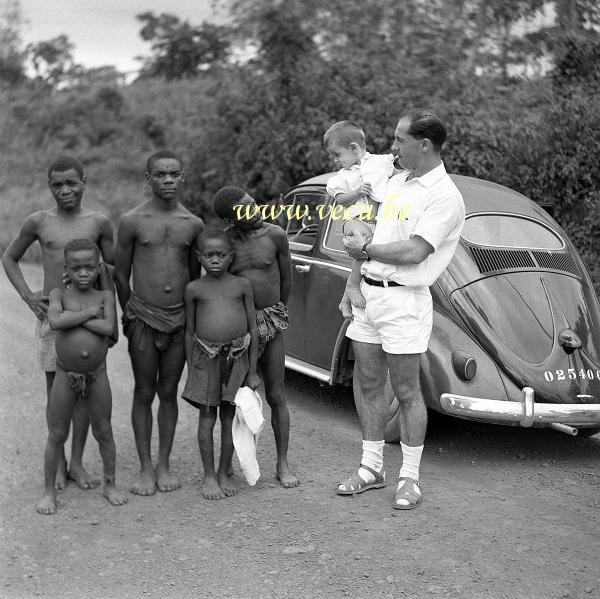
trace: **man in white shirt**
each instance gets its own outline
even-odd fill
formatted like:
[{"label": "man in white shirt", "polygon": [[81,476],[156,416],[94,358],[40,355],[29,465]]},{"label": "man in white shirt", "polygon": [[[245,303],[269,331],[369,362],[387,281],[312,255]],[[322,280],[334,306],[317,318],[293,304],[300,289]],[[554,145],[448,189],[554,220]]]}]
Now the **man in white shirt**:
[{"label": "man in white shirt", "polygon": [[351,305],[345,297],[340,305],[344,316],[353,316],[346,335],[353,341],[360,396],[355,398],[363,435],[363,453],[358,472],[337,487],[337,494],[349,495],[385,486],[383,463],[384,433],[389,407],[384,391],[388,368],[392,386],[400,405],[400,433],[403,461],[393,507],[397,509],[415,509],[422,499],[419,483],[419,468],[427,424],[427,414],[419,383],[419,369],[421,354],[426,351],[432,327],[432,301],[429,288],[444,270],[452,258],[464,224],[465,212],[462,196],[446,172],[440,154],[447,131],[438,117],[430,110],[416,109],[401,118],[396,128],[392,150],[402,171],[389,180],[385,199],[380,207],[373,239],[367,243],[358,236],[345,238],[344,245],[351,258],[363,258],[361,290],[367,302],[364,310]]}]

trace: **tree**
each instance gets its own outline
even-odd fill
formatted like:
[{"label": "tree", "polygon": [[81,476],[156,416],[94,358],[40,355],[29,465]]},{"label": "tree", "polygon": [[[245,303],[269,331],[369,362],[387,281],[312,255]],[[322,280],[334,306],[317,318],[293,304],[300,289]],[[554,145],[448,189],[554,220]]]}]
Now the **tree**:
[{"label": "tree", "polygon": [[181,22],[177,16],[165,13],[155,16],[153,12],[146,12],[136,16],[144,25],[140,32],[142,39],[151,42],[153,57],[147,58],[141,72],[143,77],[164,77],[168,80],[196,76],[216,64],[224,62],[228,54],[229,44],[226,27],[205,23],[199,26],[193,26],[187,21]]},{"label": "tree", "polygon": [[72,53],[74,46],[67,36],[63,34],[51,39],[35,43],[29,44],[26,49],[29,59],[38,79],[53,87],[57,86],[68,78],[75,66]]},{"label": "tree", "polygon": [[0,0],[0,79],[11,84],[17,83],[25,79],[23,64],[24,60],[24,54],[21,47],[22,42],[21,37],[21,29],[24,22],[20,8],[20,4],[18,0]]}]

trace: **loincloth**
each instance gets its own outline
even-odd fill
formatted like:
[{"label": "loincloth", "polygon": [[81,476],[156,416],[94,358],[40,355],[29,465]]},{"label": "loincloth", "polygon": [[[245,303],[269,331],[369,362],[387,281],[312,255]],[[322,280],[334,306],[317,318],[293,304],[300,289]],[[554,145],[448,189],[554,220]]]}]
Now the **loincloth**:
[{"label": "loincloth", "polygon": [[41,321],[36,318],[36,330],[35,334],[37,362],[39,369],[48,372],[52,372],[56,371],[56,354],[55,345],[56,331],[51,329],[46,317]]},{"label": "loincloth", "polygon": [[248,349],[250,342],[250,333],[246,334],[228,343],[205,341],[194,335],[192,350],[192,365],[188,364],[188,377],[181,397],[196,407],[205,406],[219,406],[223,400],[234,404],[235,394],[246,378],[249,366]]},{"label": "loincloth", "polygon": [[181,343],[183,339],[185,322],[184,304],[180,303],[166,307],[156,306],[138,297],[136,293],[132,292],[126,305],[123,317],[123,330],[129,342],[130,350],[132,344],[136,344],[138,349],[143,352],[151,343],[159,351],[165,351],[169,347],[171,342]]},{"label": "loincloth", "polygon": [[71,388],[75,390],[77,397],[82,399],[86,398],[90,387],[98,377],[98,374],[105,369],[105,364],[104,362],[97,368],[93,371],[82,373],[66,370],[60,362],[57,362],[57,369],[63,370],[66,374]]},{"label": "loincloth", "polygon": [[280,301],[272,306],[256,310],[256,319],[259,338],[258,351],[260,355],[267,343],[273,339],[277,334],[287,329],[289,325],[288,307]]}]

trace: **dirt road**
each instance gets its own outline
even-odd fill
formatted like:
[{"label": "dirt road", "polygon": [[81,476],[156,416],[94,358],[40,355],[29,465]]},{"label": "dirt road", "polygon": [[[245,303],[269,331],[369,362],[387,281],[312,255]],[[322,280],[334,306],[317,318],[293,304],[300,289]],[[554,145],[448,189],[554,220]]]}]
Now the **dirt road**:
[{"label": "dirt road", "polygon": [[[72,484],[60,494],[59,512],[53,516],[37,516],[34,508],[42,490],[42,452],[45,441],[44,376],[33,368],[33,317],[1,274],[0,279],[0,333],[1,337],[0,416],[2,538],[0,596],[12,598],[192,598],[196,597],[317,598],[341,597],[408,598],[600,598],[600,439],[570,438],[560,433],[478,425],[441,418],[431,424],[421,470],[425,502],[413,512],[392,511],[393,483],[402,458],[398,445],[385,446],[389,486],[351,498],[335,496],[335,480],[351,473],[359,457],[359,430],[349,390],[322,388],[310,379],[290,373],[286,385],[292,416],[291,462],[303,483],[298,489],[283,490],[274,478],[274,441],[267,427],[258,445],[262,477],[256,487],[248,487],[239,475],[240,495],[220,501],[204,501],[200,492],[201,469],[196,441],[196,411],[182,401],[171,466],[183,482],[180,490],[147,498],[130,495],[127,506],[110,507],[98,491],[81,491]],[[109,354],[109,372],[114,398],[113,422],[118,456],[117,481],[125,488],[133,482],[138,468],[129,415],[133,381],[123,340]],[[97,475],[102,472],[96,444],[90,435],[85,455],[86,467]],[[39,286],[39,269],[30,268],[27,276]]]}]

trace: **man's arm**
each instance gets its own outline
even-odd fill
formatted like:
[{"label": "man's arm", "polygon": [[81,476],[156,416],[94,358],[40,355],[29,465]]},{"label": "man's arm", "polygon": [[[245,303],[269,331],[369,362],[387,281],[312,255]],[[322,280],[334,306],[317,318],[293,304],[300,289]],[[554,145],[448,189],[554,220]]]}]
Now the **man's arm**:
[{"label": "man's arm", "polygon": [[115,255],[115,285],[117,290],[118,298],[123,311],[129,299],[131,292],[129,280],[130,276],[135,243],[135,224],[133,218],[125,215],[119,225],[117,235],[117,241]]},{"label": "man's arm", "polygon": [[33,292],[29,287],[23,275],[19,262],[25,252],[38,238],[38,230],[40,214],[39,212],[28,217],[17,235],[10,243],[3,254],[2,263],[8,279],[38,319],[43,320],[47,313],[48,307],[48,298],[43,296],[43,291]]},{"label": "man's arm", "polygon": [[185,346],[185,352],[188,369],[192,369],[192,354],[193,342],[196,326],[196,321],[195,299],[193,289],[189,283],[186,287],[184,294],[185,312],[185,336],[184,340]]},{"label": "man's arm", "polygon": [[[365,249],[370,259],[379,261],[385,263],[397,265],[410,264],[418,264],[424,261],[434,250],[433,246],[426,241],[421,237],[417,235],[407,240],[396,241],[384,244],[375,244],[371,243],[367,244]],[[356,259],[365,258],[362,254],[363,243],[359,238],[348,237],[343,240],[345,249],[350,256]]]},{"label": "man's arm", "polygon": [[103,261],[108,264],[113,265],[115,264],[114,240],[113,230],[112,226],[108,218],[103,215],[99,215],[99,232],[98,243]]},{"label": "man's arm", "polygon": [[82,325],[89,320],[103,317],[103,308],[102,304],[90,307],[77,312],[64,310],[62,303],[64,289],[56,288],[49,293],[48,320],[51,329],[56,330],[68,330]]},{"label": "man's arm", "polygon": [[197,218],[198,222],[196,228],[194,238],[190,248],[188,260],[188,264],[190,276],[190,280],[194,280],[200,278],[201,274],[201,266],[198,260],[196,255],[197,247],[197,239],[204,229],[204,224],[201,218]]},{"label": "man's arm", "polygon": [[274,225],[272,237],[277,247],[277,257],[280,275],[280,300],[287,305],[291,292],[292,284],[292,266],[289,245],[285,232],[281,227]]},{"label": "man's arm", "polygon": [[243,297],[244,305],[247,317],[248,329],[251,338],[248,353],[249,363],[249,367],[245,382],[247,386],[254,390],[260,385],[260,379],[257,374],[258,342],[258,331],[256,323],[256,314],[253,296],[252,288],[248,280],[241,278],[243,290]]},{"label": "man's arm", "polygon": [[116,321],[116,315],[115,300],[113,292],[106,290],[103,293],[103,315],[86,321],[81,325],[85,328],[99,335],[110,337],[113,333]]}]

